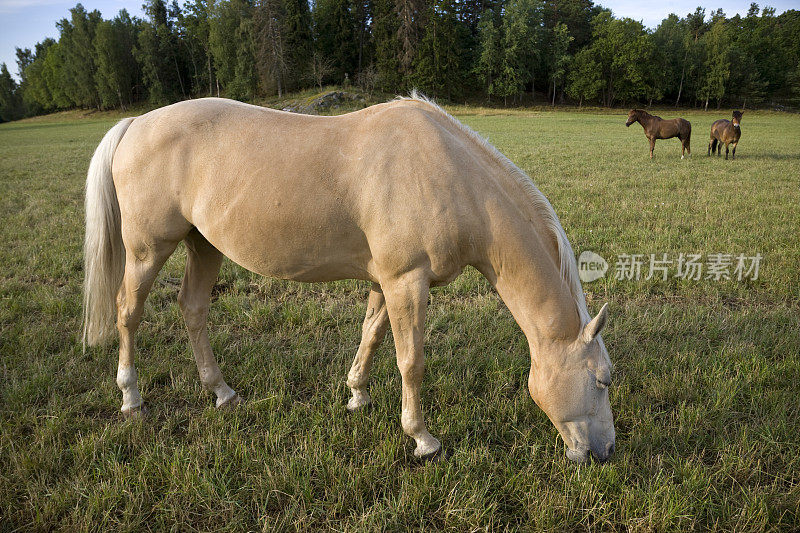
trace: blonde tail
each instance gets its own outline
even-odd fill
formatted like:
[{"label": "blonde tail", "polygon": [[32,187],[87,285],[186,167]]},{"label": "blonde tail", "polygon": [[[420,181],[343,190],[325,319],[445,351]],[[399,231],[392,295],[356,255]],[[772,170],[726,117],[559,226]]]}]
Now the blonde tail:
[{"label": "blonde tail", "polygon": [[125,118],[107,132],[94,152],[87,175],[85,204],[86,218],[86,228],[84,248],[84,269],[85,273],[84,290],[83,347],[101,344],[108,339],[114,328],[116,311],[116,296],[124,274],[125,252],[122,241],[120,211],[112,174],[112,159],[117,146],[134,118]]}]

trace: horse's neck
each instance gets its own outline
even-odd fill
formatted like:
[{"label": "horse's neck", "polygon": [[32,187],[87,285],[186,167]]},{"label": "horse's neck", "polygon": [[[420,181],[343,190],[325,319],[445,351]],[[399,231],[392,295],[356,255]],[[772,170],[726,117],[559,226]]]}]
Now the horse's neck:
[{"label": "horse's neck", "polygon": [[576,304],[568,286],[561,276],[557,244],[549,229],[544,226],[541,217],[533,217],[532,221],[525,217],[521,218],[511,215],[493,224],[492,231],[494,236],[490,258],[494,286],[525,334],[530,346],[532,358],[543,352],[542,348],[554,342],[572,341],[577,338],[581,323]]}]

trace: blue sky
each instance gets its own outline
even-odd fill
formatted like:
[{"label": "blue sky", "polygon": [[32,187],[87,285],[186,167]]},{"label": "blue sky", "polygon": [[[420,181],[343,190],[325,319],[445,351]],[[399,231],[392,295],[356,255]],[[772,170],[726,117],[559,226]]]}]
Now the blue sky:
[{"label": "blue sky", "polygon": [[[13,76],[17,74],[15,47],[33,49],[36,43],[47,37],[58,38],[58,31],[55,24],[58,20],[69,17],[69,9],[77,4],[79,0],[0,0],[0,63],[5,62]],[[132,15],[143,16],[141,9],[142,1],[106,0],[82,0],[82,4],[89,11],[96,9],[100,11],[105,19],[112,18],[124,7]]]},{"label": "blue sky", "polygon": [[[0,0],[0,63],[5,62],[12,74],[17,75],[15,47],[30,48],[47,36],[57,38],[56,21],[68,16],[68,10],[76,4],[78,0]],[[699,4],[707,8],[707,13],[720,7],[730,16],[736,13],[745,14],[749,8],[750,0],[712,0],[710,4],[703,0],[665,0],[657,2],[637,0],[602,0],[595,2],[611,9],[615,16],[632,18],[641,21],[648,27],[655,27],[670,13],[676,13],[681,16],[693,11]],[[141,0],[128,1],[124,0],[83,0],[83,5],[89,11],[96,9],[100,11],[105,19],[112,18],[124,7],[132,15],[142,16]],[[788,9],[799,9],[797,0],[774,0],[769,3],[759,5],[772,5],[779,14]]]}]

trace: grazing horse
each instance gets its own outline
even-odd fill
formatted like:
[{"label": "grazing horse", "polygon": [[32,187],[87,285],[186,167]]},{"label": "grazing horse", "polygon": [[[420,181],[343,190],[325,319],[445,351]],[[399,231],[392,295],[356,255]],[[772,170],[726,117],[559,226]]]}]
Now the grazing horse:
[{"label": "grazing horse", "polygon": [[724,142],[726,149],[725,159],[728,160],[729,150],[729,145],[733,146],[731,159],[735,159],[735,153],[741,134],[740,124],[743,112],[733,110],[731,122],[725,119],[717,120],[712,124],[708,152],[709,157],[716,149],[717,155],[721,155],[721,147]]},{"label": "grazing horse", "polygon": [[635,122],[639,122],[642,126],[646,136],[650,143],[650,158],[652,159],[656,139],[666,139],[677,137],[682,141],[682,154],[681,159],[684,159],[684,154],[690,155],[691,123],[683,118],[678,118],[666,120],[657,116],[651,115],[645,111],[640,109],[633,109],[629,111],[626,123],[626,128]]},{"label": "grazing horse", "polygon": [[491,282],[530,342],[529,393],[558,429],[573,461],[606,460],[614,450],[615,432],[608,394],[612,368],[600,333],[607,320],[607,305],[593,320],[588,313],[571,247],[551,205],[529,178],[486,141],[427,99],[412,96],[344,115],[329,117],[294,114],[216,98],[180,102],[118,123],[103,137],[92,159],[87,177],[84,309],[84,342],[96,346],[109,336],[116,322],[120,338],[117,383],[122,392],[124,415],[140,414],[143,405],[134,364],[134,337],[142,316],[145,299],[160,269],[182,240],[187,248],[186,270],[178,297],[202,384],[216,394],[216,407],[235,405],[240,397],[224,380],[210,346],[206,323],[210,297],[224,255],[253,273],[307,283],[354,278],[372,282],[361,341],[346,382],[353,392],[347,406],[352,411],[369,404],[368,383],[374,353],[391,324],[402,383],[402,428],[416,442],[415,456],[428,459],[440,452],[441,443],[429,433],[423,418],[420,393],[424,369],[424,324],[430,287],[448,284],[471,264]]}]

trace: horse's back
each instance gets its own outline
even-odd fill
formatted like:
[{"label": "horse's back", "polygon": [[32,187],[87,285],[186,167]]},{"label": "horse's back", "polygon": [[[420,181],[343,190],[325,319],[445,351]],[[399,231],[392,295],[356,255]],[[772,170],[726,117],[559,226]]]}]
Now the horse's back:
[{"label": "horse's back", "polygon": [[475,210],[480,194],[471,184],[479,184],[470,170],[480,156],[424,102],[408,101],[384,104],[339,117],[319,117],[281,112],[222,99],[203,99],[178,103],[146,114],[134,120],[115,154],[113,171],[123,219],[136,220],[142,232],[175,239],[193,226],[227,256],[251,270],[268,275],[310,281],[347,278],[373,279],[376,268],[426,261],[445,278],[452,265],[439,265],[436,256],[459,255],[475,221]]},{"label": "horse's back", "polygon": [[667,119],[663,119],[660,117],[656,117],[659,121],[658,138],[667,139],[677,137],[681,138],[689,134],[691,130],[691,124],[686,120],[682,118]]},{"label": "horse's back", "polygon": [[711,137],[723,142],[725,133],[730,123],[730,121],[726,119],[719,119],[712,123],[711,130]]}]

